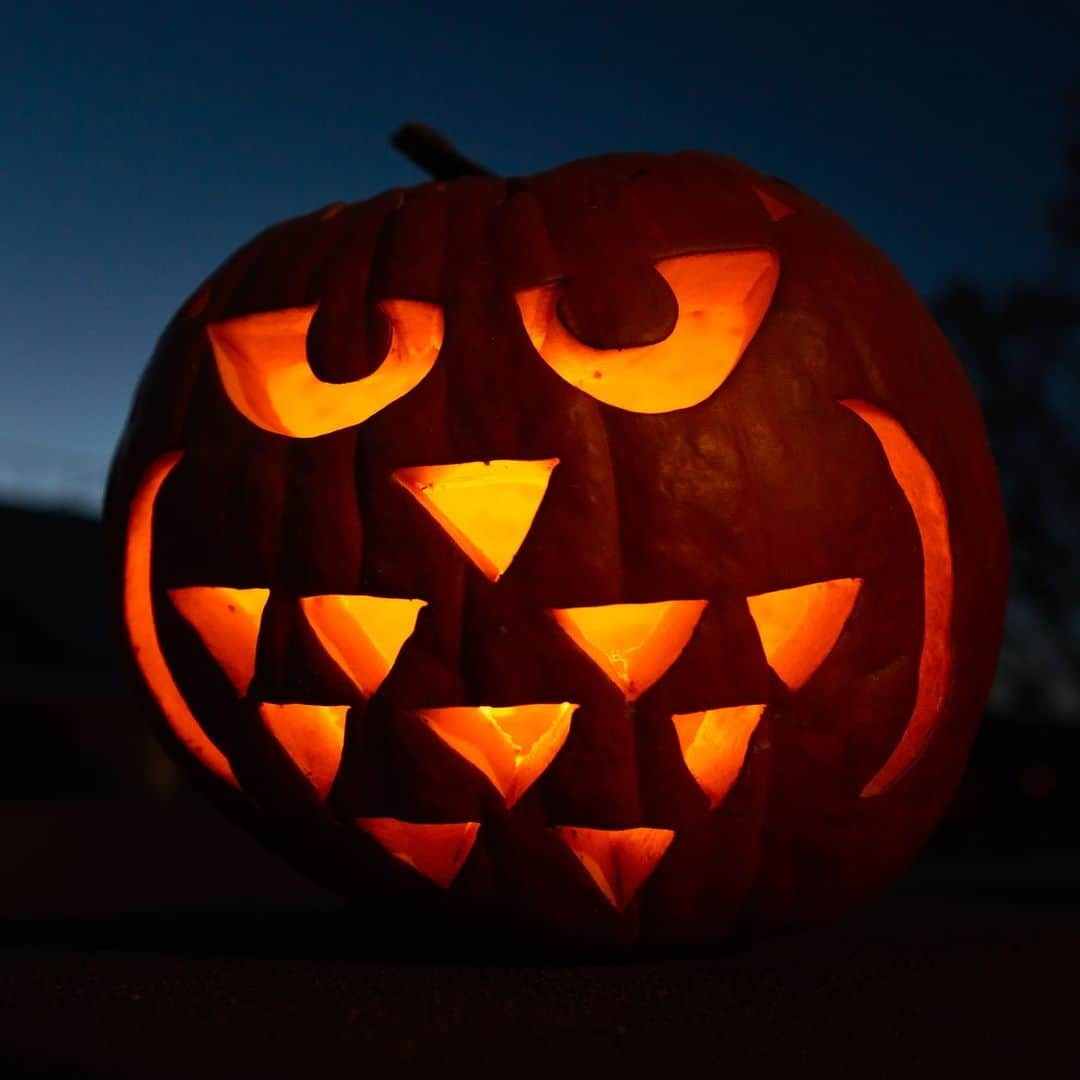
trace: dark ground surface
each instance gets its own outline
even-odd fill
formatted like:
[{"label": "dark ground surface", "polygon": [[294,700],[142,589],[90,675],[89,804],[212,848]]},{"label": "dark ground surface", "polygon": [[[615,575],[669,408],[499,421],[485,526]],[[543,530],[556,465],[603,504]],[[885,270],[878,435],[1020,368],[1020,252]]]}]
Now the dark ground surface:
[{"label": "dark ground surface", "polygon": [[346,913],[318,908],[208,910],[9,926],[0,972],[0,1062],[4,1075],[143,1077],[503,1076],[914,1077],[1069,1077],[1080,1075],[1076,1021],[1080,992],[1080,934],[1074,894],[1013,899],[896,894],[835,927],[713,955],[608,965],[464,962],[458,957],[391,960],[377,942],[340,944],[355,932]]}]

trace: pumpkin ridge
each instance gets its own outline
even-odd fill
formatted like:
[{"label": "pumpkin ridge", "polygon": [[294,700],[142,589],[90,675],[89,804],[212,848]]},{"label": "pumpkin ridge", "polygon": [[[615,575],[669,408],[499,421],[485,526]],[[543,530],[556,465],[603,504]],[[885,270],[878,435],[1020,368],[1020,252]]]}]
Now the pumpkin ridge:
[{"label": "pumpkin ridge", "polygon": [[[617,543],[620,556],[619,600],[625,600],[626,584],[625,560],[622,556],[625,549],[627,524],[624,486],[621,477],[621,469],[617,457],[612,448],[612,431],[605,405],[597,404],[599,421],[605,435],[605,443],[608,449],[611,480],[614,491],[618,531]],[[635,820],[626,825],[641,823],[645,797],[640,775],[641,765],[639,758],[641,743],[637,729],[637,705],[635,701],[626,701],[621,712],[626,731],[631,743],[627,757],[632,764],[632,801]]]}]

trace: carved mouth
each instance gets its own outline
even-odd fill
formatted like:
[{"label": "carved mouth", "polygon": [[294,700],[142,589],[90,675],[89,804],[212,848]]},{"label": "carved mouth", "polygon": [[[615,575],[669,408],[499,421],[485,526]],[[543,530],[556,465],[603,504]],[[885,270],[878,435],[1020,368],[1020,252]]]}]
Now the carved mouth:
[{"label": "carved mouth", "polygon": [[[945,502],[936,475],[903,427],[885,411],[862,401],[841,401],[873,430],[918,525],[924,564],[924,630],[915,705],[904,732],[888,759],[862,789],[865,797],[883,794],[916,761],[928,742],[948,688],[953,597],[951,555]],[[525,541],[558,458],[534,462],[481,462],[400,469],[394,477],[492,582],[498,582]],[[435,735],[485,777],[510,808],[556,759],[571,730],[576,703],[556,702],[419,709],[417,715]],[[631,703],[661,679],[692,638],[708,602],[702,598],[552,609],[547,614]],[[174,452],[157,459],[146,472],[131,504],[126,551],[124,613],[136,661],[163,714],[187,749],[216,775],[241,788],[227,759],[208,738],[177,685],[160,646],[151,600],[151,549],[156,496],[183,455]],[[746,602],[768,664],[791,692],[799,690],[828,658],[852,613],[862,582],[857,578],[840,578],[749,596]],[[300,608],[325,651],[366,699],[376,693],[417,625],[424,599],[320,594],[302,598]],[[270,590],[196,585],[170,591],[169,597],[243,698],[252,681],[259,628]],[[718,806],[736,781],[765,704],[749,703],[670,716],[686,767],[713,807]],[[607,901],[620,910],[628,904],[676,838],[672,830],[647,828],[607,830],[565,825],[551,829],[580,862]],[[348,705],[258,704],[261,720],[322,799],[328,794],[340,765]],[[467,860],[481,822],[422,823],[363,817],[355,824],[391,855],[445,889]]]}]

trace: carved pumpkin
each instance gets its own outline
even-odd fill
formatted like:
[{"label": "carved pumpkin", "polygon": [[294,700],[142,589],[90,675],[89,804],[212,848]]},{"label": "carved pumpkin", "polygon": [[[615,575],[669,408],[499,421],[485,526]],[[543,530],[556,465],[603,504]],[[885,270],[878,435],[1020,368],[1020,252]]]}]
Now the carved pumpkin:
[{"label": "carved pumpkin", "polygon": [[796,190],[719,156],[599,157],[521,181],[474,176],[336,207],[268,229],[218,270],[169,324],[143,380],[113,469],[107,511],[119,614],[136,673],[173,744],[230,804],[292,859],[347,895],[407,911],[592,945],[703,941],[830,916],[869,896],[907,864],[934,826],[959,780],[991,679],[1002,621],[1007,555],[997,480],[972,392],[927,312],[891,265],[837,217]]}]

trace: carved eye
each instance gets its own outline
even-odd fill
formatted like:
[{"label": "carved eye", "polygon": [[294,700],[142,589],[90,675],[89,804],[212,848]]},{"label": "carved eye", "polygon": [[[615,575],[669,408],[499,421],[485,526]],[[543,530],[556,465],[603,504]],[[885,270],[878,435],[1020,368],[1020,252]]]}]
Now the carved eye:
[{"label": "carved eye", "polygon": [[602,402],[634,412],[652,414],[687,408],[706,399],[720,386],[734,368],[758,328],[770,304],[779,274],[778,256],[761,248],[738,251],[681,256],[659,261],[655,267],[675,294],[680,312],[671,335],[656,344],[622,349],[597,349],[584,344],[570,333],[557,314],[559,283],[553,283],[521,291],[515,296],[527,334],[544,361],[567,382]]},{"label": "carved eye", "polygon": [[425,302],[395,299],[380,302],[378,306],[392,326],[388,352],[379,367],[368,376],[346,383],[328,383],[317,378],[308,362],[306,340],[316,306],[299,307],[243,316],[206,327],[222,384],[233,406],[254,424],[272,432],[296,438],[310,438],[357,425],[415,388],[434,366],[444,335],[444,313],[439,306]]}]

